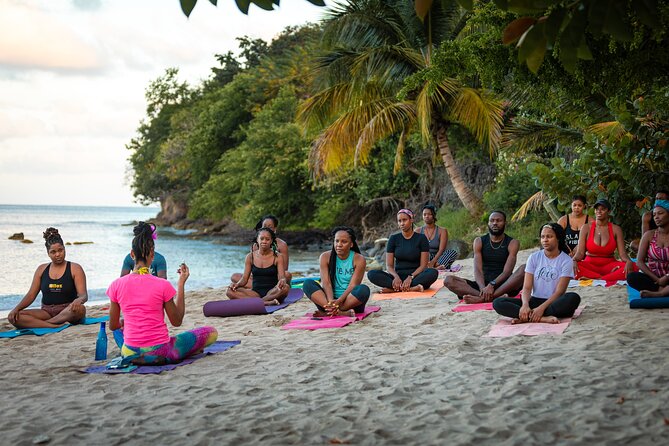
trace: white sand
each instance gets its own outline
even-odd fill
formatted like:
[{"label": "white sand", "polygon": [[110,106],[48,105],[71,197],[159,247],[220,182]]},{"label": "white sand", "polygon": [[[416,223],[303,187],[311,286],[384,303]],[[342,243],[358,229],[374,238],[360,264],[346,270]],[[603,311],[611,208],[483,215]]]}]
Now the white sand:
[{"label": "white sand", "polygon": [[[668,444],[669,435],[669,310],[629,310],[624,287],[578,289],[587,307],[562,336],[492,338],[482,337],[499,318],[491,311],[452,313],[457,298],[444,289],[431,299],[381,301],[382,311],[340,330],[284,331],[279,326],[313,309],[306,299],[273,315],[230,318],[203,318],[202,303],[224,297],[222,289],[188,293],[188,311],[184,326],[171,332],[206,324],[215,326],[224,340],[241,339],[240,346],[161,375],[84,375],[76,370],[92,364],[98,326],[80,326],[42,337],[26,336],[10,340],[0,339],[3,414],[0,418],[1,444],[30,444],[37,435],[46,434],[53,444],[329,444],[340,440],[354,444],[655,444]],[[465,260],[459,277],[472,277],[471,260]],[[119,353],[110,337],[110,358]],[[101,315],[100,309],[90,309],[89,316]],[[519,263],[524,262],[530,251],[523,251]],[[5,320],[0,329],[10,329]]]}]

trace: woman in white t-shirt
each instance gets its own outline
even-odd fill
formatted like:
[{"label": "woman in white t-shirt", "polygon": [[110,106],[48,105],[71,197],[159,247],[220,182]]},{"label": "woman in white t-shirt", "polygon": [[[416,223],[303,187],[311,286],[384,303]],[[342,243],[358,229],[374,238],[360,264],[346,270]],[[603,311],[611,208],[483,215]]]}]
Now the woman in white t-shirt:
[{"label": "woman in white t-shirt", "polygon": [[572,317],[580,302],[580,296],[573,292],[566,292],[569,281],[574,277],[573,260],[569,255],[569,249],[565,241],[565,232],[561,225],[554,223],[549,223],[541,227],[540,238],[541,244],[543,249],[530,255],[525,268],[525,274],[521,299],[513,298],[499,298],[493,301],[493,308],[501,315],[513,318],[512,323],[538,322],[549,323],[559,323],[558,318]]}]

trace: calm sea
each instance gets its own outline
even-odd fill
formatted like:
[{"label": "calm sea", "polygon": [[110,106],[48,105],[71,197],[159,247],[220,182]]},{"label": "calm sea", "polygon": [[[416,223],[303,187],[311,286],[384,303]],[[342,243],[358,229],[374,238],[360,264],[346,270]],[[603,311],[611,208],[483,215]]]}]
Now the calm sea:
[{"label": "calm sea", "polygon": [[[12,309],[28,291],[35,270],[39,264],[49,262],[41,233],[49,226],[57,227],[65,242],[94,242],[89,244],[66,246],[66,259],[81,264],[86,274],[90,301],[106,301],[105,291],[109,284],[119,275],[124,257],[130,251],[133,222],[154,217],[158,213],[158,208],[0,205],[0,258],[4,259],[0,272],[0,311]],[[158,229],[157,251],[165,256],[168,266],[168,280],[176,285],[178,265],[184,261],[190,266],[191,274],[186,286],[187,290],[224,286],[228,284],[230,275],[243,269],[244,257],[248,251],[248,246],[232,246],[221,244],[219,238],[193,239],[189,237],[189,231],[180,231],[162,227]],[[290,270],[311,273],[317,265],[318,254],[292,250],[290,261]],[[35,243],[29,244],[7,239],[13,234],[23,232],[26,238]],[[40,294],[32,306],[38,306],[41,298]]]}]

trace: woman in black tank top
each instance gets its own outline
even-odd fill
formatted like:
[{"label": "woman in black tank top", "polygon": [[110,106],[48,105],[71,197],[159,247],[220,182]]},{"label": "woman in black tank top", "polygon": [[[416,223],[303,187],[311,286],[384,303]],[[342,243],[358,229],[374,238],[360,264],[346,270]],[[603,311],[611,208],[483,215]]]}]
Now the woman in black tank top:
[{"label": "woman in black tank top", "polygon": [[582,226],[588,223],[589,218],[586,212],[587,204],[586,197],[581,195],[575,195],[572,199],[571,208],[572,212],[560,218],[557,223],[559,224],[565,229],[566,243],[570,251],[571,257],[575,254],[578,243],[580,231]]},{"label": "woman in black tank top", "polygon": [[[44,234],[46,249],[51,262],[39,266],[35,272],[31,286],[28,292],[15,308],[8,315],[8,321],[18,328],[55,328],[67,323],[76,323],[85,317],[86,310],[83,304],[87,301],[86,282],[85,274],[80,265],[65,260],[65,250],[63,241],[56,228],[48,228]],[[40,309],[25,309],[33,303],[41,290],[42,294],[42,305]]]},{"label": "woman in black tank top", "polygon": [[[290,289],[285,277],[284,257],[278,254],[275,234],[271,229],[264,227],[257,231],[254,243],[258,246],[257,250],[252,250],[246,257],[244,272],[240,280],[231,284],[226,292],[226,296],[231,299],[252,298],[262,298],[266,305],[276,305],[281,303],[287,295]],[[251,274],[253,274],[253,282],[252,289],[244,288]]]}]

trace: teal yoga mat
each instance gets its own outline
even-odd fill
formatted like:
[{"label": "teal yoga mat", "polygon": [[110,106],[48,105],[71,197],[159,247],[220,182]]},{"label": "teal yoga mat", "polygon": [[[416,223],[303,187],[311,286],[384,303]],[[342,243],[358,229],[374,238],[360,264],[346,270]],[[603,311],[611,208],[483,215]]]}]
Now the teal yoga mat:
[{"label": "teal yoga mat", "polygon": [[[56,333],[72,326],[71,324],[67,324],[56,328],[32,328],[18,329],[2,332],[0,332],[0,338],[13,338],[25,335],[30,335],[41,336],[47,334]],[[105,316],[98,318],[85,318],[83,321],[75,325],[87,325],[96,324],[101,322],[105,322],[109,320],[109,316]]]}]

